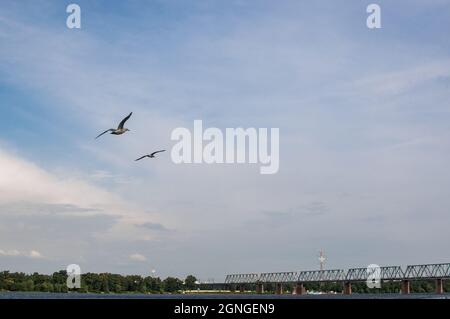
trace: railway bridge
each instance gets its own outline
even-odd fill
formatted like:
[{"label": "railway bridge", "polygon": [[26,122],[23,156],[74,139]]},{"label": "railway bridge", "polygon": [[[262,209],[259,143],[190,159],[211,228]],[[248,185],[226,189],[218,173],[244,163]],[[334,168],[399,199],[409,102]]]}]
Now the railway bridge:
[{"label": "railway bridge", "polygon": [[[294,286],[294,294],[304,294],[306,291],[304,285],[310,283],[341,283],[343,288],[342,290],[344,294],[352,294],[352,283],[366,282],[370,274],[367,268],[351,268],[346,270],[342,269],[302,271],[265,273],[233,274],[227,275],[224,283],[208,284],[208,289],[225,289],[233,291],[237,290],[244,292],[245,288],[256,291],[258,293],[263,293],[267,285],[275,285],[275,294],[283,294],[283,286],[288,284]],[[380,267],[378,279],[382,282],[401,282],[401,292],[408,295],[411,291],[411,282],[422,280],[435,280],[435,292],[439,294],[444,293],[444,280],[450,279],[450,263],[409,265],[404,270],[399,266],[388,266]]]}]

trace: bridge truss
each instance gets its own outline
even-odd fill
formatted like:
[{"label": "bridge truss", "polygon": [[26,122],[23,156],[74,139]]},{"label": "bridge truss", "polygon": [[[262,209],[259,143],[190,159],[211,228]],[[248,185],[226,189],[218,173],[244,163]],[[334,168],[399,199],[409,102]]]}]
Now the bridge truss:
[{"label": "bridge truss", "polygon": [[414,280],[419,279],[446,279],[450,278],[450,263],[440,263],[442,264],[437,264],[415,265],[411,265],[407,266],[405,273],[405,279],[410,279]]},{"label": "bridge truss", "polygon": [[[326,282],[355,282],[366,281],[369,274],[366,268],[351,268],[346,271],[342,269],[306,271],[284,272],[265,273],[237,274],[226,275],[225,284],[242,284],[275,283],[303,283]],[[380,267],[380,280],[385,281],[418,280],[435,279],[450,279],[450,263],[444,263],[440,264],[434,264],[412,265],[407,266],[404,272],[400,266],[388,266]]]}]

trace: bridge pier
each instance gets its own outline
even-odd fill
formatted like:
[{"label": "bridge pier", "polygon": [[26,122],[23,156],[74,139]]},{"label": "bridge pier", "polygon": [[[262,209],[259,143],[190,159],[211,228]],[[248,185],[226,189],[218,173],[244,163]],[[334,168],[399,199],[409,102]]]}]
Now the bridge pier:
[{"label": "bridge pier", "polygon": [[256,286],[256,293],[259,294],[263,294],[264,292],[264,287],[263,283],[257,283]]},{"label": "bridge pier", "polygon": [[351,282],[344,282],[344,289],[343,293],[346,295],[348,295],[352,294],[352,287]]},{"label": "bridge pier", "polygon": [[297,283],[296,284],[294,291],[295,294],[300,295],[304,294],[305,290],[303,283],[299,283],[301,282]]},{"label": "bridge pier", "polygon": [[436,293],[439,294],[443,294],[444,292],[444,290],[443,279],[436,279]]},{"label": "bridge pier", "polygon": [[410,292],[410,281],[408,280],[403,280],[402,282],[401,289],[401,293],[404,294],[409,294]]},{"label": "bridge pier", "polygon": [[276,288],[275,293],[276,294],[280,295],[283,294],[283,287],[281,283],[277,283],[279,284],[276,284]]}]

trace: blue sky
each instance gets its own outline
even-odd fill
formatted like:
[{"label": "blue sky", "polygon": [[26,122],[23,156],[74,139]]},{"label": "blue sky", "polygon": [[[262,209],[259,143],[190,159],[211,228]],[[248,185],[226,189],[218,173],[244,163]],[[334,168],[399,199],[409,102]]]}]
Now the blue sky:
[{"label": "blue sky", "polygon": [[[82,11],[82,29],[70,30],[65,26],[67,1],[1,1],[0,10],[0,92],[3,128],[0,140],[0,265],[11,270],[51,272],[77,262],[83,270],[147,274],[154,268],[160,276],[194,274],[203,279],[223,279],[225,273],[317,269],[317,252],[323,248],[328,256],[327,267],[339,267],[448,261],[442,252],[446,252],[450,177],[446,166],[450,152],[449,134],[450,60],[450,1],[377,1],[382,10],[382,30],[368,30],[365,22],[367,1],[236,1],[77,1]],[[191,128],[195,119],[202,119],[205,127],[280,127],[280,172],[270,176],[261,176],[256,165],[173,165],[168,152],[152,162],[134,163],[135,158],[154,149],[171,148],[170,132],[180,126]],[[121,137],[107,136],[95,142],[96,134],[116,123],[133,110],[128,133]]]}]

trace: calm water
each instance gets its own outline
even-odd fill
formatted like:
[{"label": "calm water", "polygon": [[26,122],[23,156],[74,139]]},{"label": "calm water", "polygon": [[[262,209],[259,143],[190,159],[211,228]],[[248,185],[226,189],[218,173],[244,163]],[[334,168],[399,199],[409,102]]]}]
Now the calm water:
[{"label": "calm water", "polygon": [[343,295],[284,295],[267,295],[245,294],[192,294],[188,295],[178,294],[177,295],[163,294],[152,295],[148,294],[89,294],[67,293],[24,292],[0,292],[0,299],[411,299],[450,299],[450,294],[412,294],[408,295],[394,294],[354,294],[349,296]]}]

